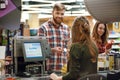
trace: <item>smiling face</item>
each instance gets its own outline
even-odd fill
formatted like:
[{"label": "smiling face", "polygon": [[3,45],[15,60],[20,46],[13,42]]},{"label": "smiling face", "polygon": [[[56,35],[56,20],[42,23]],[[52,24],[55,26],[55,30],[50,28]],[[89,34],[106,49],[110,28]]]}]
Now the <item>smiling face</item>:
[{"label": "smiling face", "polygon": [[66,10],[59,10],[55,9],[52,13],[54,22],[57,24],[61,24],[62,21],[63,23],[63,19],[65,11]]},{"label": "smiling face", "polygon": [[105,31],[105,25],[103,24],[99,24],[98,27],[97,31],[99,36],[101,37],[104,33]]}]

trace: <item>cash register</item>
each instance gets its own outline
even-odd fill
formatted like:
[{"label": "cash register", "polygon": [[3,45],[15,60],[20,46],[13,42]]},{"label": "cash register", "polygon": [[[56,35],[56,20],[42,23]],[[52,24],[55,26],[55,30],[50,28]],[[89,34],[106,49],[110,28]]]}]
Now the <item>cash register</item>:
[{"label": "cash register", "polygon": [[[45,62],[47,59],[48,58],[49,58],[52,52],[51,53],[51,49],[48,43],[47,44],[47,40],[46,38],[34,37],[18,37],[14,39],[14,64],[15,64],[14,69],[13,68],[15,75],[16,73],[16,76],[24,77],[39,76],[46,74],[46,66]],[[31,74],[33,75],[30,75]]]}]

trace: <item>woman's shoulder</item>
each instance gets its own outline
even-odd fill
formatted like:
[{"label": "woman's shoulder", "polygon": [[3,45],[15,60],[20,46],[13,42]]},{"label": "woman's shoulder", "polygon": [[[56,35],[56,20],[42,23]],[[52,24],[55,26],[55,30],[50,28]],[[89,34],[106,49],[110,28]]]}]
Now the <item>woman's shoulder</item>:
[{"label": "woman's shoulder", "polygon": [[72,43],[71,47],[74,48],[81,50],[83,48],[85,48],[85,45],[79,42],[75,43]]},{"label": "woman's shoulder", "polygon": [[76,42],[78,43],[72,43],[71,47],[72,46],[77,46],[75,47],[80,46],[80,43]]}]

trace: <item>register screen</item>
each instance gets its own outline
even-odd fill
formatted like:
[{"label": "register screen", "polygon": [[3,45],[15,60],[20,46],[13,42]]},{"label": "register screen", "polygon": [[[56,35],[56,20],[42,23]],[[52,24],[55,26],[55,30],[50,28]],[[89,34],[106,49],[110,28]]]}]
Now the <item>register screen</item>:
[{"label": "register screen", "polygon": [[25,51],[26,58],[32,58],[39,57],[43,57],[41,48],[41,44],[39,43],[24,43]]}]

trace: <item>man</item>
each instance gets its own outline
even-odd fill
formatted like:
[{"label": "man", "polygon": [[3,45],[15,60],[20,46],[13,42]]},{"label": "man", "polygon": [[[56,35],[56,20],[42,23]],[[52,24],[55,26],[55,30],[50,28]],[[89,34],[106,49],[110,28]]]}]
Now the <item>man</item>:
[{"label": "man", "polygon": [[38,32],[39,36],[46,36],[47,40],[48,38],[48,44],[49,42],[52,52],[52,53],[51,57],[47,60],[46,65],[47,63],[47,70],[51,71],[55,71],[60,72],[61,68],[65,63],[66,65],[67,59],[66,54],[66,50],[67,46],[66,46],[69,39],[70,39],[70,35],[69,28],[66,24],[63,23],[63,19],[65,11],[65,7],[64,5],[60,3],[56,3],[53,8],[52,15],[53,17],[46,22],[41,25],[41,27],[40,27]]}]

